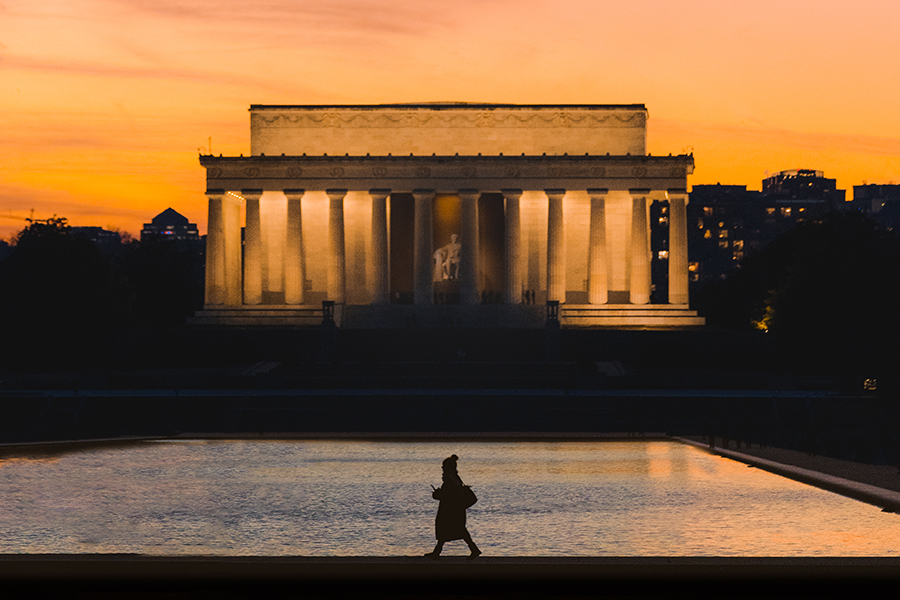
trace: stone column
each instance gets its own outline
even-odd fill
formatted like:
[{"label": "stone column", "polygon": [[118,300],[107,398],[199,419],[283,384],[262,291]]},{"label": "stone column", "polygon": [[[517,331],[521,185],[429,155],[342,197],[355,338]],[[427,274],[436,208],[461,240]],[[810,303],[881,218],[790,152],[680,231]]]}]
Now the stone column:
[{"label": "stone column", "polygon": [[460,304],[477,304],[480,300],[478,291],[479,257],[478,202],[480,194],[477,190],[466,189],[458,191],[461,207],[460,253],[459,276]]},{"label": "stone column", "polygon": [[566,294],[566,280],[565,247],[563,215],[563,208],[562,203],[566,190],[552,189],[544,191],[548,198],[548,237],[547,282],[548,300],[564,303]]},{"label": "stone column", "polygon": [[647,196],[651,190],[648,189],[630,189],[633,204],[630,261],[631,268],[630,289],[630,303],[640,305],[649,303],[650,291],[650,266],[649,229],[647,209]]},{"label": "stone column", "polygon": [[339,304],[345,302],[345,258],[344,219],[343,202],[348,190],[331,189],[326,191],[330,201],[329,226],[329,268],[327,282],[327,292],[329,300]]},{"label": "stone column", "polygon": [[415,304],[431,304],[433,300],[433,255],[434,251],[432,237],[432,205],[435,194],[433,190],[414,190],[412,194],[414,198],[414,229],[414,271],[413,276]]},{"label": "stone column", "polygon": [[387,206],[387,199],[391,191],[384,189],[373,189],[369,191],[372,202],[372,251],[371,258],[373,266],[373,284],[372,301],[376,304],[386,304],[390,302],[388,239]]},{"label": "stone column", "polygon": [[688,199],[687,190],[681,189],[679,190],[669,190],[669,234],[668,303],[673,304],[688,304],[688,283],[689,279],[688,266],[687,232],[686,206]]},{"label": "stone column", "polygon": [[505,200],[506,250],[506,302],[512,304],[521,304],[523,289],[521,278],[520,243],[521,238],[520,231],[521,226],[520,211],[520,200],[523,190],[502,190]]},{"label": "stone column", "polygon": [[224,190],[209,190],[207,194],[209,202],[208,211],[208,224],[206,242],[205,305],[220,305],[224,303],[225,258],[224,243],[225,239],[222,212]]},{"label": "stone column", "polygon": [[243,264],[243,304],[253,305],[262,303],[262,258],[263,252],[261,234],[260,207],[261,189],[245,189],[240,192],[245,201],[245,217]]},{"label": "stone column", "polygon": [[608,293],[607,282],[609,270],[609,255],[606,240],[606,229],[605,202],[608,191],[607,189],[587,189],[590,201],[589,258],[588,287],[590,304],[606,304],[608,300]]},{"label": "stone column", "polygon": [[241,206],[241,197],[233,194],[225,194],[222,200],[222,225],[224,233],[224,303],[228,305],[242,305],[242,252],[240,214]]},{"label": "stone column", "polygon": [[285,189],[284,193],[287,199],[287,230],[284,260],[284,281],[285,303],[289,305],[299,305],[304,303],[304,291],[305,275],[303,257],[304,253],[302,231],[302,200],[305,190],[299,189]]}]

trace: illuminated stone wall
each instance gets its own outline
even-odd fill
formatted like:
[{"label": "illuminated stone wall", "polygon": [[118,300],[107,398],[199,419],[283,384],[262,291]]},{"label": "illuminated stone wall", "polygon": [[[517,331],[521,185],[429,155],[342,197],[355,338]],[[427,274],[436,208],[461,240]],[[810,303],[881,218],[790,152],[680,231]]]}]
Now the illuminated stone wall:
[{"label": "illuminated stone wall", "polygon": [[373,156],[439,155],[499,155],[582,154],[645,155],[647,110],[641,105],[609,106],[530,106],[439,104],[429,105],[412,105],[356,106],[252,106],[250,110],[251,134],[251,154],[272,156],[329,155]]}]

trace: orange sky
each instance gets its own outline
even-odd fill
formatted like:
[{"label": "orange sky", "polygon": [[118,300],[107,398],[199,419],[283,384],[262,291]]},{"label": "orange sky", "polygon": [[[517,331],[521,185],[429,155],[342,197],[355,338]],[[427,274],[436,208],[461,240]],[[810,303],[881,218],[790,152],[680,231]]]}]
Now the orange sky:
[{"label": "orange sky", "polygon": [[196,156],[211,135],[214,154],[249,153],[249,105],[450,101],[530,103],[644,103],[649,111],[649,151],[655,155],[693,150],[697,168],[689,183],[732,183],[758,190],[765,173],[800,167],[823,170],[852,196],[852,186],[867,182],[900,182],[900,78],[895,75],[900,51],[900,3],[893,0],[738,0],[440,0],[1,0],[0,17],[0,239],[21,229],[33,208],[35,217],[66,216],[74,225],[95,225],[137,233],[152,216],[171,206],[206,230],[204,175]]}]

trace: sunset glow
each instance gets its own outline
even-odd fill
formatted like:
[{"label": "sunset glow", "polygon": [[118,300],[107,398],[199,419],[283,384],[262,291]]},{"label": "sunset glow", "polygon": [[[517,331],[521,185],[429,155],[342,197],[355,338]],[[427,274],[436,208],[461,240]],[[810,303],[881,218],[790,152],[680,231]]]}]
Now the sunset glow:
[{"label": "sunset glow", "polygon": [[232,155],[249,153],[248,107],[252,104],[346,104],[443,101],[574,104],[644,103],[650,112],[648,149],[653,155],[694,152],[696,166],[690,184],[731,183],[758,190],[767,172],[798,168],[820,169],[851,197],[854,184],[900,182],[900,80],[894,74],[900,43],[893,29],[900,20],[900,4],[891,0],[695,1],[681,4],[664,0],[450,0],[438,3],[403,0],[110,0],[5,0],[0,6],[0,207],[0,240],[25,227],[25,217],[67,216],[71,224],[117,228],[137,235],[143,223],[170,206],[206,230],[205,176],[197,152]]}]

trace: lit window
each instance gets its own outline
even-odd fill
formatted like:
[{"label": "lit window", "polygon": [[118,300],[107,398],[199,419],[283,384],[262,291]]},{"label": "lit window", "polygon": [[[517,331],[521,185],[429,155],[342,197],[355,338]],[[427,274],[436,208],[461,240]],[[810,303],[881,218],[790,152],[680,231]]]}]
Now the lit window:
[{"label": "lit window", "polygon": [[744,241],[742,240],[734,240],[732,245],[735,249],[742,250],[744,246]]},{"label": "lit window", "polygon": [[720,240],[718,244],[718,247],[721,248],[728,248],[728,241],[726,240]]},{"label": "lit window", "polygon": [[660,250],[658,253],[658,259],[661,260],[667,260],[668,258],[668,251],[666,250]]},{"label": "lit window", "polygon": [[781,209],[781,212],[782,216],[786,216],[787,217],[791,216],[791,208],[787,207]]},{"label": "lit window", "polygon": [[718,233],[718,237],[721,239],[725,239],[728,238],[728,230],[726,229],[720,229]]},{"label": "lit window", "polygon": [[741,260],[743,257],[743,252],[737,251],[733,253],[733,260]]},{"label": "lit window", "polygon": [[806,209],[802,207],[800,208],[798,208],[798,212],[804,212]]},{"label": "lit window", "polygon": [[713,207],[703,207],[703,212],[705,216],[712,216],[713,214]]},{"label": "lit window", "polygon": [[769,215],[774,215],[776,210],[775,208],[767,208],[765,212]]},{"label": "lit window", "polygon": [[659,217],[659,224],[665,224],[668,222],[667,217],[663,216],[661,217]]},{"label": "lit window", "polygon": [[704,237],[705,239],[709,239],[712,238],[712,234],[711,230],[707,229],[704,233]]},{"label": "lit window", "polygon": [[719,222],[718,227],[721,228],[725,227],[725,223],[723,222]]},{"label": "lit window", "polygon": [[703,229],[704,225],[703,219],[701,218],[699,219],[698,220],[698,227],[699,229]]}]

